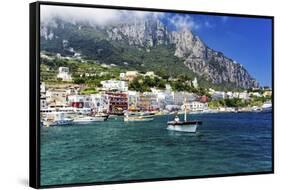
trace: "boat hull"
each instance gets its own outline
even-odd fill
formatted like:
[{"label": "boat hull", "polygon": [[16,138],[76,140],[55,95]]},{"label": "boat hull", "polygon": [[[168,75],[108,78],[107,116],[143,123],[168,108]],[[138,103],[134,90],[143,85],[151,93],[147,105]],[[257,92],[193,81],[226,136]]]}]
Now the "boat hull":
[{"label": "boat hull", "polygon": [[184,132],[195,133],[197,129],[197,126],[199,125],[195,124],[193,125],[186,125],[188,126],[180,125],[168,125],[167,129],[170,130]]},{"label": "boat hull", "polygon": [[195,133],[197,129],[198,126],[202,124],[202,122],[200,121],[195,121],[181,122],[177,122],[171,121],[173,122],[168,122],[168,126],[167,129],[170,130],[184,132]]},{"label": "boat hull", "polygon": [[51,127],[52,126],[67,126],[73,124],[73,120],[60,120],[58,121],[48,122],[44,125],[49,126]]},{"label": "boat hull", "polygon": [[74,119],[73,123],[78,124],[90,124],[96,122],[101,122],[106,120],[108,118],[106,117],[92,117],[90,118],[84,118]]},{"label": "boat hull", "polygon": [[127,122],[140,122],[147,121],[151,121],[155,118],[126,118],[125,116],[124,121]]}]

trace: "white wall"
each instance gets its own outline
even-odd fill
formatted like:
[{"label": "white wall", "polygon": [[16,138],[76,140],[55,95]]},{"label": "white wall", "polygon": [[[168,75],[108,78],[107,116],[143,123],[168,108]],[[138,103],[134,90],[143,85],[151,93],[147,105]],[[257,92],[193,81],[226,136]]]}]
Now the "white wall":
[{"label": "white wall", "polygon": [[[20,0],[1,1],[0,12],[1,15],[0,20],[1,25],[0,32],[1,72],[0,76],[1,86],[1,103],[0,116],[1,120],[0,141],[0,189],[10,189],[17,190],[28,189],[28,96],[28,45],[29,41],[28,34],[28,3],[31,0],[26,1]],[[277,0],[184,0],[125,0],[68,0],[67,2],[116,5],[174,9],[223,12],[235,13],[275,15],[275,53],[275,73],[281,73],[280,66],[280,52],[281,16],[280,7]],[[275,135],[275,144],[276,150],[275,155],[275,164],[276,174],[272,175],[267,175],[202,179],[161,182],[99,186],[93,187],[82,187],[85,189],[109,190],[116,189],[129,190],[134,189],[138,190],[157,189],[165,190],[176,189],[212,189],[221,190],[253,189],[257,190],[262,189],[273,189],[281,185],[280,178],[280,143],[281,139],[280,118],[276,118]],[[275,115],[280,115],[280,98],[276,100],[276,110]],[[276,75],[275,85],[281,81],[281,75]],[[275,88],[275,96],[280,97],[280,88]],[[13,102],[9,102],[10,98],[16,100],[17,106],[13,105]],[[14,73],[13,78],[8,74],[12,69]],[[73,190],[82,189],[78,187],[74,188],[64,188]]]}]

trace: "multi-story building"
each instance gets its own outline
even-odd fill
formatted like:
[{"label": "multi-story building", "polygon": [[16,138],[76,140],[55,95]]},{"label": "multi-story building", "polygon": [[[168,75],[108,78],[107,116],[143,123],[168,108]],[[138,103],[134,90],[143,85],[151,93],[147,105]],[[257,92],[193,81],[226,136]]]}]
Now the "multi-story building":
[{"label": "multi-story building", "polygon": [[214,92],[213,92],[211,96],[213,100],[218,100],[227,98],[226,97],[226,93],[221,91],[216,91]]},{"label": "multi-story building", "polygon": [[128,95],[127,93],[117,92],[106,92],[105,95],[106,99],[108,103],[108,109],[107,109],[109,114],[113,114],[120,115],[124,113],[124,111],[128,110]]},{"label": "multi-story building", "polygon": [[83,108],[85,104],[85,96],[83,95],[71,95],[67,97],[69,106],[77,108]]},{"label": "multi-story building", "polygon": [[194,101],[198,98],[197,97],[194,93],[182,92],[173,92],[172,95],[173,93],[174,104],[177,105],[182,105],[185,99],[188,101]]},{"label": "multi-story building", "polygon": [[128,91],[128,110],[131,111],[135,111],[139,110],[137,106],[137,104],[139,97],[139,92],[133,91]]},{"label": "multi-story building", "polygon": [[46,96],[46,87],[44,82],[43,81],[40,85],[40,109],[43,110],[41,109],[46,109],[48,106]]},{"label": "multi-story building", "polygon": [[[207,109],[208,109],[208,105],[207,103],[203,103],[198,101],[191,101],[193,102],[188,102],[187,105],[187,109],[190,111],[203,111]],[[183,107],[182,105],[182,109],[184,109]]]},{"label": "multi-story building", "polygon": [[62,80],[63,81],[71,81],[72,79],[71,74],[69,72],[69,68],[67,67],[59,67],[59,73],[57,74],[57,78]]},{"label": "multi-story building", "polygon": [[169,92],[159,91],[161,92],[158,92],[156,93],[158,105],[160,109],[165,109],[166,105],[172,105],[174,104],[173,95]]},{"label": "multi-story building", "polygon": [[248,95],[247,91],[243,91],[245,92],[240,92],[239,94],[239,98],[242,99],[246,100],[249,99],[249,93]]},{"label": "multi-story building", "polygon": [[157,99],[157,95],[153,93],[149,92],[146,92],[141,94],[140,93],[138,101],[137,106],[140,110],[147,111],[152,111],[159,110],[159,105]]},{"label": "multi-story building", "polygon": [[92,109],[96,112],[105,112],[109,111],[107,110],[109,106],[108,103],[107,96],[104,94],[92,94],[90,95],[91,99],[91,101],[92,105],[91,103]]},{"label": "multi-story building", "polygon": [[49,89],[47,90],[46,91],[46,100],[48,104],[62,105],[66,105],[67,103],[67,93],[65,89]]},{"label": "multi-story building", "polygon": [[103,90],[106,91],[128,91],[128,83],[126,81],[114,80],[107,80],[105,81],[101,81],[102,87]]}]

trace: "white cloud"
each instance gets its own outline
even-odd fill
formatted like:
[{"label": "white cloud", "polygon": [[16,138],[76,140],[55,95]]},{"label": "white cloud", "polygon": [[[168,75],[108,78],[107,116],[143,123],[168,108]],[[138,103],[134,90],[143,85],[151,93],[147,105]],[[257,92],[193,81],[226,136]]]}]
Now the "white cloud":
[{"label": "white cloud", "polygon": [[200,28],[200,25],[196,23],[195,22],[192,17],[191,17],[188,15],[180,15],[176,14],[176,15],[172,17],[169,19],[170,23],[174,25],[175,26],[177,30],[182,30],[186,29],[195,30]]},{"label": "white cloud", "polygon": [[116,22],[120,22],[124,21],[125,18],[127,21],[131,19],[142,19],[149,16],[156,17],[161,17],[164,13],[141,11],[119,10],[111,9],[97,8],[75,7],[61,6],[45,5],[41,5],[41,22],[45,23],[51,21],[51,18],[55,17],[59,17],[69,21],[72,22],[83,21],[87,21],[91,23],[102,25],[111,23]]}]

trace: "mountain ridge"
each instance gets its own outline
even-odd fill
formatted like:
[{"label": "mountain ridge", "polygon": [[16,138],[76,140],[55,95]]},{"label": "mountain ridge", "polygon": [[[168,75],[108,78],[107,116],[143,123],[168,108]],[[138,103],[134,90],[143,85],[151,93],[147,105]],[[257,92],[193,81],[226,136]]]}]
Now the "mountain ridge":
[{"label": "mountain ridge", "polygon": [[[178,31],[170,31],[159,19],[153,18],[141,20],[134,20],[127,23],[117,23],[106,26],[92,25],[85,23],[74,23],[66,22],[60,19],[54,19],[52,24],[41,24],[41,49],[56,53],[69,53],[78,52],[87,57],[102,61],[108,64],[113,63],[119,65],[127,63],[132,67],[139,69],[143,67],[154,68],[153,64],[159,65],[164,71],[164,68],[186,71],[186,73],[193,73],[198,76],[201,77],[214,84],[230,84],[236,87],[245,88],[257,87],[258,83],[248,72],[242,65],[225,56],[222,52],[215,51],[207,46],[199,37],[195,35],[188,28]],[[166,61],[162,57],[169,54]],[[172,68],[170,64],[175,64]]]}]

